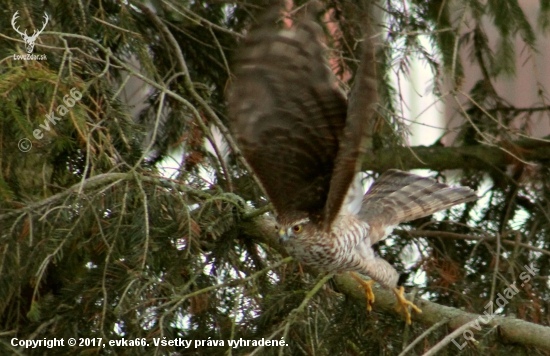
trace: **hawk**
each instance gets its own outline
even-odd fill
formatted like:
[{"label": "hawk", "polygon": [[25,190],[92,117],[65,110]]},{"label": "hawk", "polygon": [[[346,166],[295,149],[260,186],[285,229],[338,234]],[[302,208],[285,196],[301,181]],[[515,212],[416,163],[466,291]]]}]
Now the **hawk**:
[{"label": "hawk", "polygon": [[[362,198],[361,182],[357,178],[360,149],[365,123],[355,117],[347,117],[347,101],[325,59],[325,48],[320,40],[321,28],[312,21],[304,21],[291,28],[278,28],[275,24],[276,16],[270,15],[247,36],[235,59],[234,76],[228,95],[228,108],[232,131],[243,154],[273,205],[277,216],[280,240],[291,256],[309,266],[331,272],[350,272],[365,288],[368,310],[374,301],[371,285],[373,280],[394,291],[409,323],[410,315],[407,306],[421,312],[414,304],[405,299],[403,287],[397,288],[398,273],[386,260],[375,256],[372,245],[387,237],[397,224],[426,216],[460,203],[478,199],[473,191],[465,187],[451,187],[431,179],[392,169],[381,175]],[[366,274],[372,280],[366,281],[354,273]],[[376,100],[368,97],[355,100]]]}]

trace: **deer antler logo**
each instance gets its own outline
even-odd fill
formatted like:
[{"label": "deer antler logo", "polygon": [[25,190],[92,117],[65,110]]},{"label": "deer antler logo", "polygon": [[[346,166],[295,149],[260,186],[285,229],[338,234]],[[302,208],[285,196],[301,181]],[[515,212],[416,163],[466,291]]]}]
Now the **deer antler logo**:
[{"label": "deer antler logo", "polygon": [[17,33],[19,33],[25,42],[26,51],[29,55],[30,54],[32,53],[34,48],[35,42],[37,38],[44,29],[48,22],[49,18],[47,14],[45,13],[44,17],[45,21],[41,30],[37,32],[35,29],[32,36],[28,36],[26,32],[28,31],[26,29],[24,33],[23,33],[19,31],[19,25],[16,29],[16,20],[19,16],[18,15],[18,11],[16,11],[16,12],[13,16],[11,22],[12,26]]}]

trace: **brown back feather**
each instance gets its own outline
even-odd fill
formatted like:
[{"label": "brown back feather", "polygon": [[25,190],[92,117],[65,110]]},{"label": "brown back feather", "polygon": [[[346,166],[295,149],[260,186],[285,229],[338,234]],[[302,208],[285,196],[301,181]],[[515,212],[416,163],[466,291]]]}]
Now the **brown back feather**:
[{"label": "brown back feather", "polygon": [[[334,77],[324,56],[325,50],[319,39],[320,29],[314,22],[305,22],[293,29],[280,30],[274,26],[272,13],[258,29],[252,31],[245,41],[236,59],[235,78],[229,93],[228,102],[232,130],[244,155],[261,182],[279,217],[280,222],[291,222],[306,216],[326,228],[331,225],[341,207],[347,191],[354,177],[358,152],[357,125],[346,125],[347,102],[342,92],[337,88]],[[338,152],[344,146],[346,152]]]}]

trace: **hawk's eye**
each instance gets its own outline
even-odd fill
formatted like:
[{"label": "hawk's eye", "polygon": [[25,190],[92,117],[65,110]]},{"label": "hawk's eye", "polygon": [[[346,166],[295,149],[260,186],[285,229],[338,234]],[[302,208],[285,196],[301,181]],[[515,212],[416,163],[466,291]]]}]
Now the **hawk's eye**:
[{"label": "hawk's eye", "polygon": [[292,228],[293,232],[296,233],[301,233],[303,229],[302,225],[300,224],[296,225],[295,224]]}]

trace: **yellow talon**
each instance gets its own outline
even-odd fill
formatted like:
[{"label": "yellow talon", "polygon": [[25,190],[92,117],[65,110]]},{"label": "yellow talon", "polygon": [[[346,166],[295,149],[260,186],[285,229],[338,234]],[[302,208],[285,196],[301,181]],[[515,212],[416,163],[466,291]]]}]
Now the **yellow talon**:
[{"label": "yellow talon", "polygon": [[407,323],[410,325],[411,323],[411,315],[408,309],[409,305],[414,311],[418,313],[422,313],[422,310],[420,309],[410,301],[407,300],[404,296],[404,287],[401,286],[400,288],[394,288],[393,290],[397,298],[398,302],[396,309],[398,311],[403,310],[405,314]]},{"label": "yellow talon", "polygon": [[372,304],[373,304],[375,300],[375,296],[372,290],[372,285],[374,284],[374,280],[365,280],[360,277],[360,276],[353,272],[349,273],[354,279],[360,283],[360,287],[364,289],[367,303],[367,311],[371,312],[372,308]]}]

